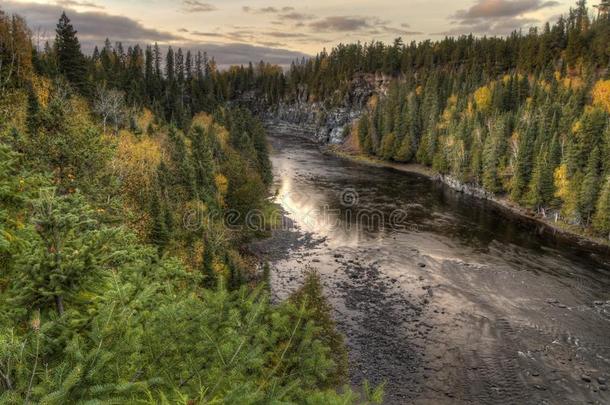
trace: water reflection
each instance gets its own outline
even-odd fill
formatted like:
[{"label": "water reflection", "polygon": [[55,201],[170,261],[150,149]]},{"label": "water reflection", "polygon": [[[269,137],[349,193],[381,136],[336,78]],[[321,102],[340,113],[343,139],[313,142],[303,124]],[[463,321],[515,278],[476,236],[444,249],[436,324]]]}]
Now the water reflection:
[{"label": "water reflection", "polygon": [[490,203],[459,194],[421,176],[399,172],[389,169],[368,167],[321,154],[315,146],[299,139],[273,138],[275,152],[272,158],[276,174],[277,201],[303,230],[325,237],[333,247],[347,246],[352,247],[382,246],[399,251],[415,247],[432,257],[442,260],[468,260],[520,271],[524,270],[571,278],[576,274],[598,286],[610,286],[610,256],[607,251],[597,251],[579,246],[572,241],[553,236],[537,224],[523,220]]}]

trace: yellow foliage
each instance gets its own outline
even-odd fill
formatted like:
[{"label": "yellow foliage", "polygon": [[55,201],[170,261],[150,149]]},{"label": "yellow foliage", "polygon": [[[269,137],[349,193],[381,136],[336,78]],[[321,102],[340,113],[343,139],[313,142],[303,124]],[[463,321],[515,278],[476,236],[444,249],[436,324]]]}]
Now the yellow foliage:
[{"label": "yellow foliage", "polygon": [[451,106],[456,106],[457,104],[458,99],[457,95],[453,95],[448,98],[448,105]]},{"label": "yellow foliage", "polygon": [[564,78],[561,82],[564,88],[577,90],[583,87],[584,83],[582,79],[577,76],[573,76],[575,77],[568,77]]},{"label": "yellow foliage", "polygon": [[149,125],[153,123],[154,119],[154,115],[149,109],[145,108],[144,108],[137,118],[137,126],[144,131],[148,130]]},{"label": "yellow foliage", "polygon": [[224,276],[228,275],[228,269],[226,265],[219,259],[215,258],[213,261],[212,267],[213,271],[216,275]]},{"label": "yellow foliage", "polygon": [[573,133],[578,134],[582,129],[582,125],[581,121],[576,121],[573,125],[572,127],[572,131]]},{"label": "yellow foliage", "polygon": [[491,107],[492,99],[492,93],[490,87],[484,86],[475,91],[474,96],[475,102],[479,110],[486,111]]},{"label": "yellow foliage", "polygon": [[220,194],[224,197],[227,194],[228,190],[229,181],[223,174],[219,173],[215,175],[214,179],[215,185]]},{"label": "yellow foliage", "polygon": [[474,115],[474,106],[472,102],[470,101],[469,100],[466,113],[467,117],[472,118]]},{"label": "yellow foliage", "polygon": [[0,95],[0,137],[7,131],[15,128],[21,131],[25,130],[27,122],[27,115],[28,101],[25,92],[18,90],[13,90],[7,91]]},{"label": "yellow foliage", "polygon": [[416,93],[419,97],[423,92],[423,88],[422,86],[418,86],[416,89]]},{"label": "yellow foliage", "polygon": [[371,111],[375,109],[377,107],[379,100],[379,98],[377,94],[375,94],[369,99],[368,103],[368,107]]},{"label": "yellow foliage", "polygon": [[568,174],[568,170],[567,165],[563,164],[556,169],[554,175],[554,181],[556,189],[555,196],[559,198],[563,201],[562,210],[563,215],[569,217],[573,216],[576,211],[578,203],[578,193],[576,190],[578,185],[581,184],[582,177],[577,174],[571,180]]},{"label": "yellow foliage", "polygon": [[51,94],[53,90],[53,83],[47,78],[42,77],[37,75],[32,75],[32,86],[35,94],[38,100],[38,102],[43,108],[47,107]]},{"label": "yellow foliage", "polygon": [[569,183],[567,164],[562,164],[555,170],[554,175],[554,181],[556,189],[555,196],[562,199],[565,202],[569,197],[570,181]]},{"label": "yellow foliage", "polygon": [[130,133],[123,131],[121,134],[116,154],[113,163],[113,167],[118,176],[122,179],[124,191],[132,198],[138,200],[142,191],[148,192],[153,188],[157,173],[157,169],[162,159],[162,153],[159,145],[155,140],[148,138],[138,139]]},{"label": "yellow foliage", "polygon": [[206,129],[210,127],[214,122],[213,118],[208,114],[206,113],[198,113],[193,117],[192,122],[192,126],[194,127],[199,126]]},{"label": "yellow foliage", "polygon": [[610,80],[601,81],[601,80],[596,83],[592,92],[593,100],[593,104],[601,107],[605,109],[610,114]]}]

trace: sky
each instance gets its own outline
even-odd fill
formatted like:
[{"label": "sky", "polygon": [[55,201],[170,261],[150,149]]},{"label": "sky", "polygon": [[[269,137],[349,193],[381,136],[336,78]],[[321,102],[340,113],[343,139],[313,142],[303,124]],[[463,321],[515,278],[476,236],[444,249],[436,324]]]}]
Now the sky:
[{"label": "sky", "polygon": [[127,44],[145,44],[157,42],[161,45],[206,51],[221,65],[238,64],[261,60],[284,65],[303,56],[314,55],[324,48],[329,50],[338,43],[365,42],[376,40],[390,42],[401,36],[405,42],[438,39],[448,36],[472,33],[476,35],[505,35],[515,29],[527,29],[554,20],[575,4],[575,0],[305,0],[29,0],[0,0],[0,9],[23,16],[34,32],[35,39],[53,38],[55,26],[62,11],[66,12],[77,30],[85,51],[91,51],[94,45],[102,45],[106,37]]}]

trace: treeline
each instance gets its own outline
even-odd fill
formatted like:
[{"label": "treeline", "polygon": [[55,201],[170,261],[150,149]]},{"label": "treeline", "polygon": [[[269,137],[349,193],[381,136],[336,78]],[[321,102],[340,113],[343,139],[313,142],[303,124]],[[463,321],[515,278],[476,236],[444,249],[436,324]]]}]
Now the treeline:
[{"label": "treeline", "polygon": [[592,21],[585,0],[579,0],[576,8],[570,10],[567,16],[563,16],[554,24],[547,23],[542,29],[532,28],[526,33],[517,31],[506,37],[476,37],[472,35],[446,38],[437,42],[429,40],[418,43],[414,41],[407,45],[399,38],[389,45],[379,42],[348,44],[339,44],[329,53],[325,51],[308,60],[293,63],[286,79],[286,97],[293,98],[301,94],[304,85],[311,100],[328,102],[340,102],[349,89],[349,84],[356,74],[371,73],[381,73],[397,77],[415,78],[421,85],[425,84],[427,78],[433,71],[438,74],[459,73],[465,78],[463,85],[473,90],[482,83],[497,79],[512,70],[527,74],[552,76],[558,69],[563,74],[577,74],[589,77],[597,75],[600,69],[607,69],[610,62],[610,53],[607,40],[610,34],[607,12]]},{"label": "treeline", "polygon": [[[340,395],[334,390],[346,380],[346,356],[342,341],[330,319],[317,277],[313,273],[299,292],[281,305],[271,305],[257,270],[241,247],[259,231],[239,226],[251,211],[267,217],[274,209],[266,200],[271,176],[265,133],[261,123],[248,112],[219,105],[183,111],[185,121],[154,106],[165,100],[173,81],[164,76],[160,99],[144,100],[128,84],[92,77],[91,59],[81,53],[77,34],[64,14],[59,21],[56,41],[42,54],[32,48],[31,34],[22,18],[0,13],[0,298],[0,403],[183,403],[296,403],[319,404],[379,401],[380,393],[370,389],[363,398],[346,388]],[[226,227],[226,215],[231,214],[231,227]]]},{"label": "treeline", "polygon": [[345,102],[355,76],[368,73],[385,74],[395,77],[385,96],[372,98],[364,115],[350,132],[363,153],[396,162],[417,162],[498,195],[507,195],[512,201],[550,218],[556,218],[604,237],[610,235],[610,44],[610,20],[607,11],[593,19],[585,1],[579,1],[577,7],[553,25],[548,24],[541,30],[533,29],[527,34],[515,33],[505,38],[475,38],[471,36],[405,45],[399,40],[389,47],[381,43],[342,45],[305,63],[295,64],[287,76],[287,101],[302,96],[304,89],[310,101],[322,101],[331,107]]},{"label": "treeline", "polygon": [[[48,77],[64,75],[81,94],[88,97],[95,96],[100,88],[124,91],[127,105],[136,108],[146,107],[168,122],[172,122],[180,128],[187,129],[191,117],[198,112],[212,113],[218,108],[250,91],[259,90],[266,94],[268,103],[276,103],[284,93],[284,76],[281,68],[262,62],[245,66],[235,66],[220,71],[214,58],[209,58],[205,52],[168,48],[165,52],[157,44],[144,46],[135,45],[125,48],[121,42],[111,43],[108,38],[100,49],[96,46],[92,55],[83,55],[75,42],[57,40],[51,44],[47,42],[41,49],[33,49],[33,63],[36,71]],[[65,13],[61,18],[57,28],[63,38],[76,34]]]}]

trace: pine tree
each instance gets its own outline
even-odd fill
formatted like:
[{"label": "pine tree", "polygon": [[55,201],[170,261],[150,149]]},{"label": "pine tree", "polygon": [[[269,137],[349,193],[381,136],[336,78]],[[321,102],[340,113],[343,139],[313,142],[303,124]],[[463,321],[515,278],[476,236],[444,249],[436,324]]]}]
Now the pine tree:
[{"label": "pine tree", "polygon": [[55,44],[57,51],[57,58],[60,72],[65,75],[69,82],[75,86],[82,94],[87,95],[90,93],[90,85],[88,81],[86,61],[84,56],[81,51],[80,43],[76,35],[77,33],[64,11],[57,26],[56,33],[56,39]]}]

